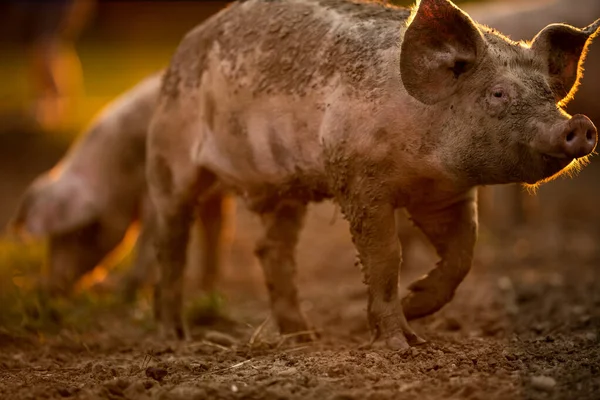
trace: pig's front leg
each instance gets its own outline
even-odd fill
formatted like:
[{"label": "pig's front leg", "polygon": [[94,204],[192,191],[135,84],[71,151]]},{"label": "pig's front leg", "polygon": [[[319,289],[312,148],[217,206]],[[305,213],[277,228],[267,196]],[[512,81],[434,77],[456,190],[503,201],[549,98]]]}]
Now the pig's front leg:
[{"label": "pig's front leg", "polygon": [[402,305],[398,295],[398,277],[401,258],[400,253],[400,246],[396,233],[396,226],[394,216],[394,207],[390,204],[356,204],[345,208],[344,212],[350,223],[353,240],[358,252],[368,290],[368,318],[374,341],[379,338],[383,338],[387,346],[396,349],[406,348],[410,345],[417,345],[425,342],[409,326],[403,312]]},{"label": "pig's front leg", "polygon": [[477,222],[476,193],[474,189],[450,204],[439,205],[435,207],[415,207],[409,208],[413,221],[425,234],[434,246],[441,259],[435,268],[422,278],[409,285],[410,292],[402,301],[405,314],[408,320],[427,316],[439,310],[453,298],[456,289],[471,268],[474,247],[477,235]]}]

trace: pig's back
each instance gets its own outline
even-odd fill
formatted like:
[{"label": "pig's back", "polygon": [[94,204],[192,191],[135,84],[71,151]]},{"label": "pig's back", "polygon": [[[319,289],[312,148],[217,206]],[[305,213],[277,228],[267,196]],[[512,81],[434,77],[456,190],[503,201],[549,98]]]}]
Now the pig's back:
[{"label": "pig's back", "polygon": [[[336,92],[343,92],[367,102],[376,103],[385,97],[390,89],[390,78],[399,82],[398,55],[402,29],[410,13],[407,9],[388,7],[372,2],[352,2],[344,0],[292,0],[284,1],[248,0],[235,3],[187,34],[176,51],[166,75],[162,91],[165,110],[179,103],[178,111],[199,114],[197,123],[199,142],[203,143],[194,161],[214,171],[226,181],[247,186],[267,182],[277,184],[290,179],[290,174],[319,175],[324,171],[319,134],[328,105]],[[189,119],[190,113],[179,118]]]},{"label": "pig's back", "polygon": [[64,170],[73,173],[82,174],[98,196],[102,196],[104,202],[111,202],[118,198],[139,196],[143,190],[146,152],[145,145],[150,121],[157,102],[162,74],[156,74],[147,78],[113,101],[102,110],[70,150],[64,162]]},{"label": "pig's back", "polygon": [[215,67],[236,89],[246,91],[254,97],[264,94],[281,94],[303,96],[317,88],[330,84],[332,80],[338,78],[346,84],[374,88],[382,84],[381,78],[385,71],[383,53],[392,48],[398,48],[401,30],[409,15],[409,10],[366,1],[330,0],[289,0],[285,1],[247,0],[233,4],[188,33],[177,50],[167,74],[165,89],[166,94],[176,97],[187,89],[200,86],[201,75]]}]

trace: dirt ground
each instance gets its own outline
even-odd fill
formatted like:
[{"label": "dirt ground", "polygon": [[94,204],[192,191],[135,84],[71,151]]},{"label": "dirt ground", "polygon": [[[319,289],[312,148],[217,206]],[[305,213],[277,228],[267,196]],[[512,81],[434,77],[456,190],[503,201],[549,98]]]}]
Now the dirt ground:
[{"label": "dirt ground", "polygon": [[[259,230],[256,219],[238,206],[234,243],[222,285],[226,301],[225,316],[206,326],[194,325],[191,343],[166,343],[159,340],[150,321],[148,306],[113,306],[97,312],[84,329],[64,328],[54,335],[14,334],[0,327],[0,399],[11,399],[346,399],[600,399],[600,348],[597,343],[600,326],[600,277],[595,216],[591,215],[584,222],[562,217],[540,228],[515,231],[501,238],[482,228],[473,270],[460,288],[453,302],[434,316],[413,323],[414,328],[428,340],[427,345],[400,352],[367,346],[369,335],[366,319],[366,292],[358,269],[353,265],[354,253],[345,222],[330,203],[312,206],[300,244],[298,278],[305,312],[321,335],[315,343],[295,343],[292,338],[279,337],[268,317],[268,307],[260,270],[251,252]],[[418,244],[406,256],[410,263],[402,277],[403,286],[430,268],[436,260],[428,247]],[[572,186],[558,182],[546,196],[549,205],[558,198],[552,193],[577,193]],[[581,178],[580,187],[590,179]]]}]

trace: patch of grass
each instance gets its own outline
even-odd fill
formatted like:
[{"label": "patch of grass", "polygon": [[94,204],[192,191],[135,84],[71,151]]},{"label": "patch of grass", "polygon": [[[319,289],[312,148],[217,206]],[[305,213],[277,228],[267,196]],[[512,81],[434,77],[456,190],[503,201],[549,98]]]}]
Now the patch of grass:
[{"label": "patch of grass", "polygon": [[195,298],[188,302],[186,309],[186,317],[191,325],[199,326],[210,325],[221,319],[225,316],[226,302],[224,297],[220,294],[216,292],[212,292]]},{"label": "patch of grass", "polygon": [[[118,291],[97,291],[90,287],[81,288],[68,298],[49,297],[40,287],[39,283],[44,271],[45,245],[37,243],[23,244],[7,240],[0,240],[0,329],[14,334],[54,335],[65,329],[78,332],[84,332],[98,328],[103,316],[118,316],[127,313],[133,313],[135,318],[140,324],[145,325],[152,314],[148,303],[141,299],[136,304],[125,307]],[[117,267],[121,269],[126,268],[125,264],[131,260],[128,256],[119,260]]]}]

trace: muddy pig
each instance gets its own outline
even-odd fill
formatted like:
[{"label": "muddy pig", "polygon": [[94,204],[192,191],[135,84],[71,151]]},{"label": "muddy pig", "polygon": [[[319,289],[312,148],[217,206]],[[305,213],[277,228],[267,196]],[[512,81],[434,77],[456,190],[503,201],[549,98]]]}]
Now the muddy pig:
[{"label": "muddy pig", "polygon": [[[83,274],[90,271],[120,244],[131,225],[139,220],[141,229],[136,244],[136,257],[133,267],[125,278],[124,296],[131,300],[141,284],[152,280],[154,257],[153,245],[154,211],[148,198],[145,177],[146,141],[150,119],[158,97],[162,72],[147,78],[107,106],[85,131],[55,168],[37,178],[30,186],[24,195],[12,222],[13,230],[35,237],[49,238],[47,290],[56,294],[67,294]],[[199,229],[208,231],[205,249],[200,255],[203,269],[202,288],[207,291],[214,290],[219,259],[218,245],[210,241],[221,236],[222,196],[216,191],[199,208]]]},{"label": "muddy pig", "polygon": [[[591,120],[582,115],[570,116],[559,107],[574,94],[586,48],[600,25],[600,21],[582,29],[566,25],[548,25],[530,43],[513,42],[494,30],[479,25],[448,0],[422,0],[411,10],[371,2],[332,0],[247,0],[234,3],[188,33],[178,47],[168,67],[149,132],[147,173],[150,196],[157,211],[157,255],[160,276],[159,317],[164,337],[188,338],[181,310],[185,251],[195,200],[220,180],[244,199],[261,220],[265,231],[255,250],[262,265],[273,314],[282,333],[301,332],[310,329],[301,311],[295,280],[295,248],[308,203],[330,198],[337,202],[349,224],[368,288],[368,319],[374,339],[383,339],[390,348],[402,348],[424,342],[406,321],[434,313],[449,302],[471,266],[477,231],[476,186],[517,182],[537,184],[579,164],[596,147],[597,131]],[[412,284],[406,298],[398,296],[399,249],[393,212],[404,207],[435,247],[441,260],[429,274]]]}]

